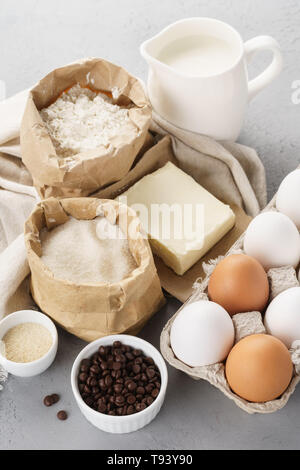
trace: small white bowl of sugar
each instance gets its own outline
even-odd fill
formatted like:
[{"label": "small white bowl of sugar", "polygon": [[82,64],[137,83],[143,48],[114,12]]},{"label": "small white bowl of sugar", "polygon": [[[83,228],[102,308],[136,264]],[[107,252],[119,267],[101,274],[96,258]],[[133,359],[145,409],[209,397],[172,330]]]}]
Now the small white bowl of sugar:
[{"label": "small white bowl of sugar", "polygon": [[40,312],[31,310],[23,310],[7,315],[0,323],[0,363],[8,373],[22,377],[31,377],[42,373],[51,365],[55,358],[57,352],[58,340],[56,327],[50,318]]}]

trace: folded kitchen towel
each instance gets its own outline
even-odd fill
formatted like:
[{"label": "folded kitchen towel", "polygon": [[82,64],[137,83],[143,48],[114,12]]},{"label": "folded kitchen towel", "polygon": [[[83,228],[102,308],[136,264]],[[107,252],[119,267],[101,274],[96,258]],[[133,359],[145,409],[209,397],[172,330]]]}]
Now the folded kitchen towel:
[{"label": "folded kitchen towel", "polygon": [[[10,143],[15,141],[15,139],[19,140],[21,122],[27,99],[29,90],[25,90],[7,99],[0,102],[0,147],[0,151],[4,152],[6,148],[2,148],[1,146],[6,147],[10,147]],[[19,148],[14,149],[18,154],[20,156]],[[14,156],[17,153],[12,153]],[[7,153],[10,153],[8,150]]]},{"label": "folded kitchen towel", "polygon": [[246,146],[233,142],[218,142],[209,137],[181,129],[171,124],[153,111],[152,130],[163,135],[167,134],[171,136],[175,156],[179,163],[182,170],[191,175],[202,185],[217,197],[226,202],[243,208],[248,215],[253,216],[257,215],[267,202],[265,169],[255,150]]}]

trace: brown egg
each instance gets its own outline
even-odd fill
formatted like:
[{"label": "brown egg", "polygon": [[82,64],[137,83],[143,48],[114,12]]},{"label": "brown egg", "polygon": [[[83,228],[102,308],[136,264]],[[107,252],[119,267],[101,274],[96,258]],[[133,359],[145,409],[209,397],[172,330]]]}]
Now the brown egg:
[{"label": "brown egg", "polygon": [[265,271],[257,260],[247,255],[241,254],[229,255],[217,265],[212,274],[209,281],[208,290],[209,298],[213,301],[219,304],[231,315],[239,313],[254,311],[263,311],[267,304],[269,296],[269,285],[267,276]]},{"label": "brown egg", "polygon": [[244,338],[235,345],[228,356],[225,367],[227,380],[232,390],[242,398],[250,402],[264,402],[276,399],[286,390],[291,380],[293,372],[293,366],[289,352],[285,345],[278,339],[272,336],[263,334],[256,334]]}]

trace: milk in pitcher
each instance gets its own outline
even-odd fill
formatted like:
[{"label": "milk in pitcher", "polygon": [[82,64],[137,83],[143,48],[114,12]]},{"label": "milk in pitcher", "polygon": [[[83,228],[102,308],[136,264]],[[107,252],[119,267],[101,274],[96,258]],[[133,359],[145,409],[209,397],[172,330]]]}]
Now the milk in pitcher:
[{"label": "milk in pitcher", "polygon": [[178,39],[170,43],[161,50],[157,59],[181,73],[191,76],[210,76],[220,73],[234,65],[237,55],[236,46],[224,40],[213,36],[203,35],[194,35]]}]

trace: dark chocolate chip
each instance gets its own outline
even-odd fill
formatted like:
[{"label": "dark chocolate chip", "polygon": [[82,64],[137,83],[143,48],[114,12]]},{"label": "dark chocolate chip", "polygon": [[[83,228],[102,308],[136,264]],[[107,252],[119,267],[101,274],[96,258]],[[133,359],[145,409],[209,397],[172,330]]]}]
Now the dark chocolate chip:
[{"label": "dark chocolate chip", "polygon": [[117,395],[115,399],[115,402],[118,407],[120,407],[124,404],[125,400],[125,398],[121,395]]},{"label": "dark chocolate chip", "polygon": [[135,403],[136,401],[136,397],[132,394],[131,394],[127,396],[127,403],[131,405]]},{"label": "dark chocolate chip", "polygon": [[145,408],[146,410],[146,406],[145,403],[137,403],[136,406],[136,411],[137,411],[139,412],[144,410]]},{"label": "dark chocolate chip", "polygon": [[153,369],[149,367],[146,369],[146,373],[149,379],[151,379],[155,376],[155,372],[154,369]]},{"label": "dark chocolate chip", "polygon": [[140,365],[136,364],[134,364],[132,369],[135,374],[139,374],[139,373],[141,369]]},{"label": "dark chocolate chip", "polygon": [[67,415],[66,411],[62,410],[60,410],[57,414],[57,418],[60,420],[66,420],[68,416]]},{"label": "dark chocolate chip", "polygon": [[55,402],[53,400],[52,395],[49,395],[45,397],[43,401],[44,405],[48,407],[53,405]]},{"label": "dark chocolate chip", "polygon": [[128,384],[127,387],[129,391],[133,391],[135,390],[137,386],[135,382],[131,380]]}]

